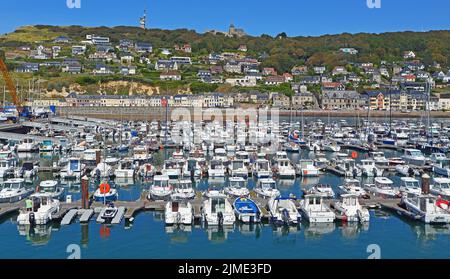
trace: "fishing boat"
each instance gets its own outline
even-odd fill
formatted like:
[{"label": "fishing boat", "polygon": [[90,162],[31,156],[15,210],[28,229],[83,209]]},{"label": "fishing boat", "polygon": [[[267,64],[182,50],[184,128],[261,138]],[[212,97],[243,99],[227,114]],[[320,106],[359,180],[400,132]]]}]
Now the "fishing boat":
[{"label": "fishing boat", "polygon": [[202,220],[209,226],[229,226],[233,225],[236,219],[232,206],[226,197],[219,195],[210,197],[203,202],[202,211]]},{"label": "fishing boat", "polygon": [[366,184],[364,185],[364,189],[368,192],[376,196],[379,196],[385,198],[398,198],[399,196],[399,191],[393,187],[393,181],[388,178],[384,177],[376,177],[374,180],[374,184]]},{"label": "fishing boat", "polygon": [[383,170],[377,167],[375,161],[371,159],[364,159],[362,160],[361,160],[359,165],[358,166],[362,171],[362,175],[369,177],[382,176],[383,174]]},{"label": "fishing boat", "polygon": [[136,173],[136,169],[133,163],[133,160],[126,158],[119,161],[118,166],[114,171],[114,176],[117,178],[132,178],[134,177]]},{"label": "fishing boat", "polygon": [[450,158],[448,158],[445,154],[441,153],[433,153],[430,158],[431,160],[431,164],[433,172],[437,175],[446,177],[450,177]]},{"label": "fishing boat", "polygon": [[271,218],[272,223],[276,225],[295,225],[299,224],[301,220],[301,216],[297,209],[297,208],[294,202],[291,198],[281,197],[277,197],[275,198],[271,198],[268,202],[268,206]]},{"label": "fishing boat", "polygon": [[420,195],[422,192],[419,180],[416,179],[411,177],[401,177],[401,184],[399,189],[402,194],[409,194]]},{"label": "fishing boat", "polygon": [[234,211],[237,219],[244,223],[259,223],[261,220],[261,212],[259,206],[252,200],[248,198],[243,197],[239,197],[237,198],[236,198],[233,204]]},{"label": "fishing boat", "polygon": [[359,202],[359,196],[352,194],[342,194],[340,201],[334,202],[334,208],[343,221],[352,222],[361,222],[359,223],[369,222],[370,216],[368,209],[361,206]]},{"label": "fishing boat", "polygon": [[148,198],[154,200],[164,200],[169,199],[173,191],[173,187],[169,181],[169,177],[166,175],[155,175],[153,179],[153,182],[149,189],[149,193]]},{"label": "fishing boat", "polygon": [[433,178],[433,184],[430,185],[430,193],[434,195],[441,196],[441,197],[446,199],[450,199],[450,178],[446,178],[437,177]]},{"label": "fishing boat", "polygon": [[246,186],[246,181],[244,178],[240,177],[230,177],[228,181],[229,185],[224,188],[225,193],[233,197],[245,197],[249,195],[249,191]]},{"label": "fishing boat", "polygon": [[309,194],[304,196],[304,197],[300,202],[300,208],[302,214],[308,222],[313,223],[329,223],[334,222],[335,217],[335,213],[323,202],[324,196],[320,194]]},{"label": "fishing boat", "polygon": [[97,190],[95,191],[93,196],[95,201],[107,203],[108,202],[116,201],[118,197],[118,192],[116,188],[111,187],[108,183],[102,182]]},{"label": "fishing boat", "polygon": [[254,189],[256,195],[262,197],[266,199],[275,198],[279,196],[280,192],[277,188],[275,180],[271,178],[266,178],[264,179],[259,179],[255,188]]},{"label": "fishing boat", "polygon": [[58,181],[54,180],[44,180],[39,183],[38,190],[39,193],[44,193],[48,194],[54,199],[62,200],[64,192],[64,188],[63,187],[59,187]]},{"label": "fishing boat", "polygon": [[255,165],[254,171],[254,175],[257,179],[266,178],[272,177],[272,172],[270,167],[270,163],[269,161],[265,159],[260,158],[256,160]]},{"label": "fishing boat", "polygon": [[389,161],[385,156],[383,152],[379,151],[371,151],[373,152],[369,152],[369,158],[373,159],[375,162],[375,164],[376,166],[385,168],[389,166]]},{"label": "fishing boat", "polygon": [[191,180],[184,179],[175,182],[174,185],[173,191],[171,196],[172,200],[182,200],[191,199],[195,198],[195,191],[193,187],[192,182]]},{"label": "fishing boat", "polygon": [[5,181],[1,190],[0,191],[0,203],[11,203],[19,201],[31,195],[33,191],[30,189],[26,189],[25,187],[25,183],[24,179],[20,178],[13,178]]},{"label": "fishing boat", "polygon": [[276,159],[276,167],[275,167],[278,177],[282,179],[294,179],[296,176],[296,172],[294,167],[289,159],[285,158],[280,158]]},{"label": "fishing boat", "polygon": [[77,158],[72,157],[74,158],[69,158],[67,164],[61,169],[60,173],[60,177],[63,179],[80,179],[85,173],[86,169],[86,165],[81,163],[81,159]]},{"label": "fishing boat", "polygon": [[168,201],[165,206],[165,212],[164,216],[166,225],[191,225],[194,219],[193,208],[190,202],[186,201]]},{"label": "fishing boat", "polygon": [[320,175],[320,171],[319,168],[314,165],[314,161],[309,159],[301,159],[297,165],[296,166],[298,175],[302,176],[303,177],[316,177]]},{"label": "fishing boat", "polygon": [[51,221],[54,214],[58,213],[60,209],[60,203],[58,199],[54,199],[50,193],[35,193],[30,196],[32,203],[32,207],[31,211],[22,210],[17,219],[18,225],[44,225]]},{"label": "fishing boat", "polygon": [[335,168],[339,171],[343,173],[345,177],[359,177],[362,175],[362,171],[356,164],[355,160],[350,158],[347,158],[340,160],[337,157],[335,163]]},{"label": "fishing boat", "polygon": [[17,146],[17,152],[33,152],[38,150],[39,148],[39,146],[35,143],[33,139],[29,138],[23,138]]},{"label": "fishing boat", "polygon": [[338,186],[338,190],[340,195],[349,194],[355,195],[358,197],[363,197],[367,195],[366,191],[361,186],[360,180],[356,179],[345,179],[343,185]]},{"label": "fishing boat", "polygon": [[426,164],[427,160],[420,150],[416,149],[405,149],[404,154],[402,158],[404,159],[407,164],[409,164],[417,166],[423,166]]},{"label": "fishing boat", "polygon": [[405,208],[407,210],[413,214],[421,221],[427,224],[445,224],[450,223],[450,214],[448,210],[448,204],[441,201],[443,200],[431,195],[404,195],[402,198],[402,204]]}]

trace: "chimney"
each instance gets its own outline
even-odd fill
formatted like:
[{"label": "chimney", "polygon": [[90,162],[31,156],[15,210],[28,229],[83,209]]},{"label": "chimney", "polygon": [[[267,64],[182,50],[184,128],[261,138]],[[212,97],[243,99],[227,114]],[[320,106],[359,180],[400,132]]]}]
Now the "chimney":
[{"label": "chimney", "polygon": [[430,186],[430,176],[428,174],[424,173],[421,178],[422,178],[422,194],[429,194]]}]

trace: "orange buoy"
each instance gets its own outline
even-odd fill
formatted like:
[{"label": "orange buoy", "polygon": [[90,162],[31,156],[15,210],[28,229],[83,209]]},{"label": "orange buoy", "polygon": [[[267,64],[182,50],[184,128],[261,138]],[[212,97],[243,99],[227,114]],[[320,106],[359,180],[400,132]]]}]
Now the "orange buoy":
[{"label": "orange buoy", "polygon": [[100,229],[100,235],[102,238],[106,238],[110,236],[110,228],[107,226],[102,226]]},{"label": "orange buoy", "polygon": [[356,159],[358,157],[358,153],[356,151],[352,151],[351,156],[352,159]]},{"label": "orange buoy", "polygon": [[105,183],[101,183],[99,189],[100,187],[100,192],[101,194],[105,194],[109,192],[110,190],[110,185],[108,183],[104,182]]}]

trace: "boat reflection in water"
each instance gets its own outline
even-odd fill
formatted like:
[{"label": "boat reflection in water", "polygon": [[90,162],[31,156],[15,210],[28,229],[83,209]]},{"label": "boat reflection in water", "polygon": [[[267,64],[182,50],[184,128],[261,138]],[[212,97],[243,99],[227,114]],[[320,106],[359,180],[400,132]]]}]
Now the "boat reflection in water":
[{"label": "boat reflection in water", "polygon": [[304,178],[300,179],[300,184],[302,189],[307,189],[311,187],[320,183],[320,177],[302,177]]},{"label": "boat reflection in water", "polygon": [[225,242],[228,238],[228,234],[232,232],[234,232],[234,226],[209,226],[205,228],[206,231],[208,236],[208,240],[214,243],[221,243]]},{"label": "boat reflection in water", "polygon": [[188,243],[189,237],[189,236],[192,232],[192,226],[187,226],[180,224],[182,225],[176,226],[165,226],[165,233],[169,235],[171,243]]},{"label": "boat reflection in water", "polygon": [[69,180],[61,180],[60,182],[62,187],[64,187],[68,193],[80,193],[81,189],[81,182],[76,180],[71,181]]},{"label": "boat reflection in water", "polygon": [[52,224],[48,224],[46,225],[37,225],[33,227],[34,226],[26,225],[19,225],[17,226],[18,230],[20,236],[24,236],[28,242],[29,241],[32,245],[40,246],[41,245],[45,245],[50,241],[52,232],[53,230],[53,226]]},{"label": "boat reflection in water", "polygon": [[450,224],[444,224],[440,225],[434,224],[427,224],[416,222],[409,221],[408,223],[411,227],[413,231],[417,236],[417,238],[424,241],[435,240],[441,235],[446,235],[446,236],[450,235]]},{"label": "boat reflection in water", "polygon": [[121,189],[127,190],[131,187],[135,185],[135,182],[133,178],[115,178],[114,181],[116,186],[121,187]]},{"label": "boat reflection in water", "polygon": [[278,179],[277,182],[278,187],[280,191],[291,190],[292,190],[294,183],[295,185],[296,180],[292,179]]},{"label": "boat reflection in water", "polygon": [[304,229],[305,238],[319,238],[323,236],[324,235],[332,233],[335,229],[337,225],[333,222],[323,223],[309,223],[309,222],[305,224]]},{"label": "boat reflection in water", "polygon": [[301,229],[300,230],[300,225],[296,226],[280,226],[270,225],[272,226],[273,238],[274,242],[281,244],[291,244],[296,243],[298,237],[299,237]]},{"label": "boat reflection in water", "polygon": [[248,237],[254,237],[257,239],[261,236],[262,226],[264,226],[260,223],[249,223],[237,222],[236,226],[241,235]]},{"label": "boat reflection in water", "polygon": [[352,239],[357,238],[360,233],[364,232],[369,230],[369,222],[360,223],[356,222],[345,222],[347,223],[342,223],[340,227],[339,227],[344,238]]}]

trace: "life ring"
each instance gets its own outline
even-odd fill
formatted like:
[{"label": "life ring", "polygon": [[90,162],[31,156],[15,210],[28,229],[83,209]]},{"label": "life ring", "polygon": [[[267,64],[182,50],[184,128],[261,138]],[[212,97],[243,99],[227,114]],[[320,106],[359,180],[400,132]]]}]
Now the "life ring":
[{"label": "life ring", "polygon": [[352,151],[351,153],[351,157],[352,159],[356,159],[358,157],[358,153],[356,151]]},{"label": "life ring", "polygon": [[152,165],[151,164],[147,164],[146,167],[147,172],[150,172],[152,169]]},{"label": "life ring", "polygon": [[308,174],[308,170],[303,170],[303,174],[306,175]]},{"label": "life ring", "polygon": [[110,186],[109,184],[104,182],[105,183],[101,183],[99,189],[100,189],[100,193],[102,194],[106,194],[106,193],[110,192]]}]

